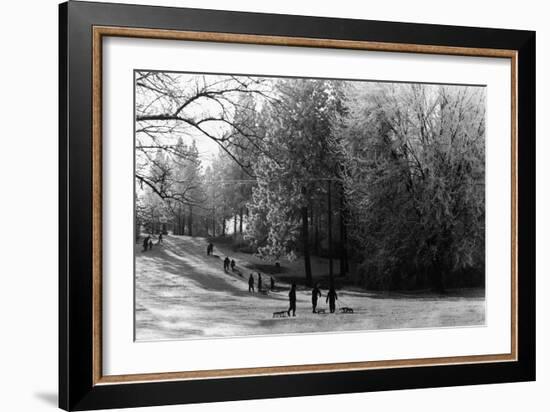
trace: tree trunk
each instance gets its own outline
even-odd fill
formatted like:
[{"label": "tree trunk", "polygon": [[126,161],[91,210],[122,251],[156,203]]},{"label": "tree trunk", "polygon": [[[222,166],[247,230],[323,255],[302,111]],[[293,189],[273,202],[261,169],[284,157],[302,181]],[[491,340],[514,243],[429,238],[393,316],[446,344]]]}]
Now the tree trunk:
[{"label": "tree trunk", "polygon": [[140,224],[139,217],[138,219],[136,215],[135,224],[135,239],[136,243],[139,243],[140,237]]},{"label": "tree trunk", "polygon": [[348,271],[347,262],[347,245],[346,234],[345,215],[344,190],[342,186],[341,190],[340,201],[340,262],[340,276],[345,276]]},{"label": "tree trunk", "polygon": [[215,213],[215,209],[213,209],[212,220],[212,236],[215,237],[216,235],[216,224]]},{"label": "tree trunk", "polygon": [[236,213],[233,217],[234,223],[234,228],[233,237],[236,238],[237,232],[237,217]]},{"label": "tree trunk", "polygon": [[315,220],[316,212],[312,201],[310,198],[309,205],[309,231],[310,233],[314,233],[315,227]]},{"label": "tree trunk", "polygon": [[185,235],[186,222],[185,221],[185,214],[182,214],[180,217],[181,222],[180,231],[179,235]]},{"label": "tree trunk", "polygon": [[243,231],[243,207],[241,207],[240,210],[240,215],[239,232],[242,237]]},{"label": "tree trunk", "polygon": [[[312,286],[312,278],[310,256],[309,244],[308,221],[308,208],[305,202],[301,210],[302,214],[302,233],[303,249],[305,268],[305,281],[307,286]],[[306,188],[302,186],[302,193],[305,198],[306,192]]]},{"label": "tree trunk", "polygon": [[181,235],[181,204],[178,205],[177,219],[176,224],[174,228],[174,235]]},{"label": "tree trunk", "polygon": [[182,224],[181,219],[181,215],[182,214],[178,213],[175,226],[173,231],[174,235],[180,235],[182,234],[181,229]]},{"label": "tree trunk", "polygon": [[188,228],[188,232],[189,236],[193,236],[193,209],[191,205],[189,207],[189,217]]},{"label": "tree trunk", "polygon": [[226,203],[225,194],[223,194],[222,201],[222,215],[221,213],[222,221],[222,237],[225,237],[226,233],[226,226],[225,228],[226,222],[226,218],[225,220],[226,212]]},{"label": "tree trunk", "polygon": [[320,220],[321,214],[317,213],[316,217],[315,230],[314,246],[316,255],[319,255],[320,243],[320,239],[319,235],[320,231]]},{"label": "tree trunk", "polygon": [[331,182],[332,181],[328,180],[328,195],[327,199],[328,207],[328,243],[329,265],[329,276],[331,283],[333,280],[333,262],[332,227],[332,222],[331,189]]},{"label": "tree trunk", "polygon": [[317,248],[318,235],[318,231],[316,225],[316,221],[318,213],[317,212],[314,207],[313,202],[310,201],[309,206],[309,231],[312,235],[313,239],[312,240],[313,245],[312,246],[312,254],[317,255],[319,254],[318,247]]},{"label": "tree trunk", "polygon": [[444,228],[439,236],[432,236],[427,242],[429,246],[436,246],[436,251],[433,255],[431,261],[431,266],[429,269],[429,281],[434,292],[441,293],[445,293],[444,276],[447,269],[448,269],[438,250],[447,250],[450,246],[450,234],[448,229]]}]

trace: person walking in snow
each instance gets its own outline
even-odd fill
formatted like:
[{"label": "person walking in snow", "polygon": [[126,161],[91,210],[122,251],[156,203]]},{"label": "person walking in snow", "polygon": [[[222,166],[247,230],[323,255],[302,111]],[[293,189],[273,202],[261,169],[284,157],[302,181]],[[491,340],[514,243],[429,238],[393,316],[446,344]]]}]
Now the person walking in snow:
[{"label": "person walking in snow", "polygon": [[231,265],[231,269],[233,273],[235,270],[235,268],[236,264],[234,260],[232,258],[230,265]]},{"label": "person walking in snow", "polygon": [[338,298],[335,288],[333,284],[331,284],[329,291],[326,298],[326,302],[330,302],[329,303],[330,314],[335,312],[335,307],[336,301]]},{"label": "person walking in snow", "polygon": [[312,312],[315,313],[316,313],[316,309],[318,300],[318,298],[322,296],[321,292],[319,288],[319,284],[317,283],[312,290]]},{"label": "person walking in snow", "polygon": [[273,277],[270,277],[270,287],[271,291],[274,291],[275,287],[275,282]]},{"label": "person walking in snow", "polygon": [[291,289],[289,293],[289,308],[287,312],[287,313],[290,318],[290,313],[292,310],[292,316],[295,317],[296,309],[296,285],[294,282],[291,287]]},{"label": "person walking in snow", "polygon": [[248,291],[254,293],[254,280],[253,275],[251,272],[248,282],[249,287]]},{"label": "person walking in snow", "polygon": [[148,249],[149,241],[150,237],[148,236],[146,236],[143,241],[143,252],[146,252]]},{"label": "person walking in snow", "polygon": [[230,261],[228,257],[227,256],[224,260],[224,270],[226,273],[229,269]]},{"label": "person walking in snow", "polygon": [[258,271],[258,291],[261,292],[262,290],[262,278],[260,273]]}]

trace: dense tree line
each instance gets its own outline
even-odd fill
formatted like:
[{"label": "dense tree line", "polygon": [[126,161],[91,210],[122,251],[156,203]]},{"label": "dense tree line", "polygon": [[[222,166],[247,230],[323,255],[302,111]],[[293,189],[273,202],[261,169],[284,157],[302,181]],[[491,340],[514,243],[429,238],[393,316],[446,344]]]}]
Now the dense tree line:
[{"label": "dense tree line", "polygon": [[[136,75],[136,224],[148,231],[172,230],[174,234],[232,237],[242,246],[272,262],[302,258],[306,284],[312,284],[311,255],[328,257],[328,276],[350,276],[363,286],[374,289],[431,288],[442,290],[449,286],[476,285],[483,283],[485,242],[484,192],[485,90],[480,87],[362,82],[314,79],[285,79],[144,72]],[[219,148],[209,158],[200,152],[206,140]]]}]

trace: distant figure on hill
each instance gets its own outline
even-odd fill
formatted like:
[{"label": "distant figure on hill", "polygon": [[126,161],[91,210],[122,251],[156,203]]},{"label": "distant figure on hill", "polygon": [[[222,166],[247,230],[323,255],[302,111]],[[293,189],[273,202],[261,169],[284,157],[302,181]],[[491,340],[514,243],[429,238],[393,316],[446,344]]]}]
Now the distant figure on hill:
[{"label": "distant figure on hill", "polygon": [[260,273],[258,271],[258,291],[261,292],[262,290],[262,278]]},{"label": "distant figure on hill", "polygon": [[318,300],[318,298],[322,296],[321,292],[319,288],[319,284],[317,283],[312,290],[312,308],[313,308],[312,312],[315,313],[316,313],[316,309]]},{"label": "distant figure on hill", "polygon": [[149,235],[149,242],[148,240],[149,250],[152,250],[153,246],[153,241],[151,237]]},{"label": "distant figure on hill", "polygon": [[230,262],[229,258],[227,256],[224,260],[224,271],[227,272],[229,270]]},{"label": "distant figure on hill", "polygon": [[234,260],[232,258],[230,265],[231,265],[231,269],[234,273],[235,269],[236,264]]},{"label": "distant figure on hill", "polygon": [[253,274],[251,273],[249,278],[248,283],[249,288],[248,291],[254,293],[254,281]]},{"label": "distant figure on hill", "polygon": [[335,288],[333,284],[331,284],[329,291],[327,295],[326,302],[329,302],[330,313],[334,313],[335,311],[335,305],[337,298],[338,300],[337,294]]},{"label": "distant figure on hill", "polygon": [[270,288],[272,292],[275,288],[275,282],[273,277],[270,277]]},{"label": "distant figure on hill", "polygon": [[150,236],[146,236],[143,241],[143,252],[146,252],[148,249]]},{"label": "distant figure on hill", "polygon": [[296,307],[296,285],[294,282],[291,287],[291,289],[289,293],[289,303],[290,305],[287,313],[289,317],[292,310],[292,316],[295,317]]},{"label": "distant figure on hill", "polygon": [[163,242],[163,234],[161,233],[159,233],[158,240],[158,244],[164,243]]}]

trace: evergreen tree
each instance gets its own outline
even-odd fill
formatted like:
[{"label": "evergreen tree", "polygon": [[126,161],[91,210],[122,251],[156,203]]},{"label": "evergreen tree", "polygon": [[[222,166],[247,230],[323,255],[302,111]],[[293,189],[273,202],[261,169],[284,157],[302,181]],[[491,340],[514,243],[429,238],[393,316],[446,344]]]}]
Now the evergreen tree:
[{"label": "evergreen tree", "polygon": [[[284,256],[293,258],[298,250],[304,256],[305,276],[307,285],[312,284],[309,225],[311,217],[310,205],[320,186],[336,177],[336,167],[334,159],[334,124],[337,115],[345,112],[338,82],[324,80],[284,79],[277,82],[278,104],[267,107],[263,114],[265,125],[265,147],[269,148],[269,155],[264,153],[259,156],[254,167],[257,183],[253,190],[252,200],[249,204],[251,215],[251,229],[249,235],[259,243],[259,253],[267,257],[277,260]],[[266,231],[265,237],[259,231]]]}]

